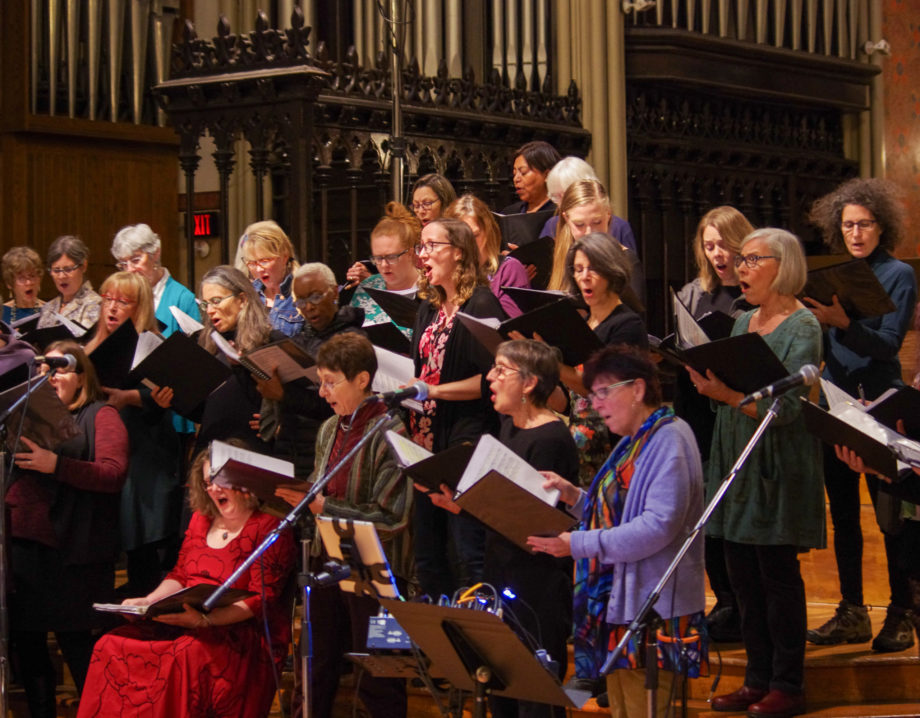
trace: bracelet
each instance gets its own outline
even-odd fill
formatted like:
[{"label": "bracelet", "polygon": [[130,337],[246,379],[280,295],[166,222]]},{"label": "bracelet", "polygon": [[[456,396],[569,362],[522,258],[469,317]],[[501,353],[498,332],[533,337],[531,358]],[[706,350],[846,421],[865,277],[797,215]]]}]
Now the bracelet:
[{"label": "bracelet", "polygon": [[[213,624],[210,619],[207,613],[202,612],[200,615],[206,627],[213,627]],[[203,627],[202,626],[201,620],[196,627],[197,628]]]}]

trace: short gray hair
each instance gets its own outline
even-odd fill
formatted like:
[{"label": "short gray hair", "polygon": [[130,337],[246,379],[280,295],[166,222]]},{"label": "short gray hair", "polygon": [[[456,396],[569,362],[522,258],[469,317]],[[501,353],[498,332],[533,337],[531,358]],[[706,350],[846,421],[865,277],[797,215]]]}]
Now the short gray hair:
[{"label": "short gray hair", "polygon": [[768,247],[771,255],[779,257],[779,266],[777,275],[770,287],[780,295],[796,295],[803,289],[807,280],[807,265],[804,252],[800,240],[792,233],[780,228],[767,227],[756,230],[745,237],[741,243],[740,250],[743,255],[745,245],[753,241],[759,239],[764,241]]},{"label": "short gray hair", "polygon": [[85,243],[77,237],[72,235],[64,235],[55,239],[48,249],[46,259],[49,266],[65,255],[79,266],[88,260],[89,254],[89,250]]},{"label": "short gray hair", "polygon": [[550,171],[546,179],[547,192],[550,197],[557,195],[563,195],[568,188],[577,181],[590,179],[599,180],[592,166],[583,159],[573,156],[567,156],[558,162]]},{"label": "short gray hair", "polygon": [[160,251],[161,247],[160,237],[147,224],[142,223],[135,225],[131,225],[124,227],[117,232],[112,242],[111,251],[116,260],[126,257],[130,257],[139,252],[150,255],[154,255]]},{"label": "short gray hair", "polygon": [[293,273],[294,280],[307,275],[314,274],[318,275],[326,281],[327,285],[333,288],[337,288],[337,281],[332,269],[325,264],[320,262],[313,262],[300,265]]}]

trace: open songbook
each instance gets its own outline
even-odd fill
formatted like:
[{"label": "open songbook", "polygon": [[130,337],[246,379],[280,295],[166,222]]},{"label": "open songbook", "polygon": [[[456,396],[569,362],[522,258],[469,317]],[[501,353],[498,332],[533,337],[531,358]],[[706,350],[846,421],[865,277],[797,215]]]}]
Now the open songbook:
[{"label": "open songbook", "polygon": [[527,551],[526,538],[531,535],[556,535],[571,528],[576,519],[556,507],[559,497],[559,491],[543,489],[544,478],[539,472],[489,434],[482,435],[476,445],[457,445],[435,455],[403,436],[388,430],[386,437],[399,463],[414,481],[438,492],[442,483],[455,490],[454,502],[497,532]]},{"label": "open songbook", "polygon": [[241,448],[216,440],[210,443],[210,474],[212,483],[229,488],[249,491],[264,501],[273,500],[275,490],[278,486],[296,484],[294,463]]},{"label": "open songbook", "polygon": [[[151,618],[170,613],[179,613],[183,611],[183,604],[187,604],[200,611],[204,603],[219,586],[210,584],[197,584],[168,595],[151,604],[141,606],[103,603],[94,603],[93,608],[99,612],[118,613],[129,615],[142,616]],[[257,595],[253,592],[241,589],[228,589],[220,598],[214,608],[218,608],[230,605],[236,602]]]},{"label": "open songbook", "polygon": [[[22,434],[43,448],[53,450],[61,443],[76,436],[80,433],[73,416],[58,397],[53,387],[46,382],[35,388],[42,378],[37,376],[31,379],[33,392],[28,401],[26,415],[23,423],[22,414],[25,404],[21,405],[5,420],[6,432],[6,449],[12,452],[29,450],[24,444],[17,447],[16,443],[21,428]],[[24,381],[16,385],[6,389],[0,393],[0,407],[6,408],[10,406],[24,395],[29,385],[29,381]],[[19,371],[12,371],[8,374],[19,376]],[[27,375],[28,365],[22,365]]]},{"label": "open songbook", "polygon": [[217,346],[228,358],[239,363],[259,379],[268,380],[277,369],[281,383],[287,383],[304,377],[314,383],[318,383],[314,358],[293,339],[289,337],[251,350],[241,355],[223,336],[213,330],[211,336]]},{"label": "open songbook", "polygon": [[[372,391],[376,393],[395,391],[403,387],[411,385],[415,382],[415,372],[413,360],[409,357],[402,355],[379,346],[374,346],[378,367],[372,385]],[[417,412],[423,412],[422,403],[415,399],[407,399],[400,403],[404,407]]]},{"label": "open songbook", "polygon": [[907,438],[881,423],[869,412],[884,401],[882,397],[869,407],[863,405],[831,382],[821,378],[821,385],[828,402],[829,410],[825,411],[803,398],[803,411],[807,429],[826,443],[848,447],[861,457],[867,466],[890,478],[896,478],[899,470],[910,467],[920,467],[920,443]]},{"label": "open songbook", "polygon": [[200,330],[204,329],[204,325],[199,321],[189,315],[176,306],[170,306],[169,309],[183,333],[189,336],[196,334]]},{"label": "open songbook", "polygon": [[856,319],[884,315],[895,310],[896,306],[868,264],[864,259],[849,259],[839,263],[812,269],[808,273],[808,279],[801,295],[812,298],[826,305],[831,305],[835,294],[849,317]]}]

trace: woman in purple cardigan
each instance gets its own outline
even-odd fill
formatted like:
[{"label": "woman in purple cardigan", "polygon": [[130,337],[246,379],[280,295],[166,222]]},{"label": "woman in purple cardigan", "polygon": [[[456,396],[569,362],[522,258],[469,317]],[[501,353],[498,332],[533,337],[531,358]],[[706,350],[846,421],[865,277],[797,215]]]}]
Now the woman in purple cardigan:
[{"label": "woman in purple cardigan", "polygon": [[[571,556],[576,560],[574,626],[576,677],[584,679],[598,678],[603,665],[703,512],[702,470],[697,445],[690,427],[663,404],[655,367],[643,351],[619,345],[602,349],[585,365],[584,384],[592,389],[588,397],[612,433],[623,436],[586,492],[549,471],[544,487],[560,489],[560,498],[582,517],[577,530],[554,537],[531,536],[527,543],[535,550],[558,556]],[[671,700],[674,670],[696,674],[703,651],[701,631],[705,601],[702,539],[693,544],[654,608],[664,621],[658,635],[672,637],[667,641],[659,640],[658,665],[665,669],[660,675],[657,715],[664,715]],[[605,679],[613,717],[645,715],[644,675],[639,637],[632,640]],[[682,643],[696,659],[688,662],[677,661]]]}]

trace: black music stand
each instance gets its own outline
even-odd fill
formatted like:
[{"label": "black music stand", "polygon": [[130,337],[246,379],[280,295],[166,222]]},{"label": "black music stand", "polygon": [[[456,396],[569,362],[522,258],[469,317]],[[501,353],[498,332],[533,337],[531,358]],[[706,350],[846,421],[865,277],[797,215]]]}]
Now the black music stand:
[{"label": "black music stand", "polygon": [[405,602],[381,598],[381,605],[389,611],[413,640],[454,687],[474,694],[473,718],[485,718],[487,692],[515,699],[580,709],[590,696],[589,692],[563,688],[557,677],[541,664],[531,651],[501,618],[488,611],[420,603]]}]

